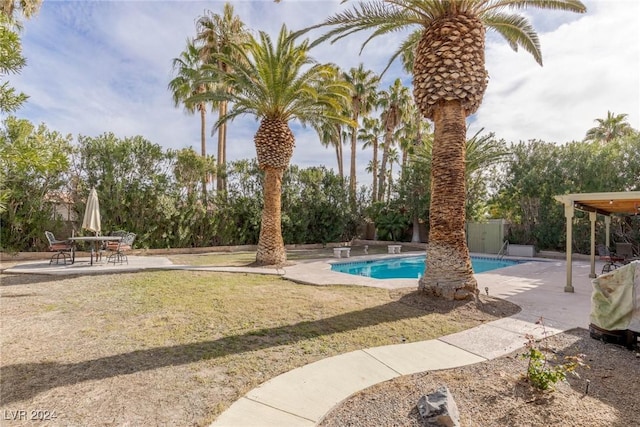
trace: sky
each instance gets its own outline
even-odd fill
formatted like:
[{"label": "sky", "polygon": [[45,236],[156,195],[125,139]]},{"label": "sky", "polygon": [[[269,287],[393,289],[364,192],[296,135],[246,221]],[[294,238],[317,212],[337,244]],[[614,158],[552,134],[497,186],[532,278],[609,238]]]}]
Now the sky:
[{"label": "sky", "polygon": [[[120,138],[139,135],[167,149],[191,147],[200,152],[200,118],[175,107],[167,85],[173,76],[171,62],[184,50],[187,38],[195,36],[195,21],[208,10],[221,14],[224,1],[158,1],[152,0],[74,1],[44,0],[40,13],[23,24],[22,41],[27,64],[19,75],[10,76],[10,84],[31,97],[16,115],[64,134],[95,136],[111,131]],[[587,130],[596,125],[595,119],[607,117],[607,111],[627,115],[628,124],[640,130],[640,0],[586,0],[587,14],[552,11],[521,11],[532,23],[540,38],[544,66],[540,67],[526,51],[515,52],[493,32],[487,32],[486,65],[490,79],[481,108],[468,120],[469,136],[481,129],[509,142],[536,140],[559,143],[582,140]],[[355,5],[355,0],[342,5],[339,0],[283,0],[279,5],[269,0],[232,2],[235,12],[252,31],[267,31],[274,38],[284,22],[292,31],[321,22],[327,17]],[[324,43],[312,49],[311,54],[317,61],[337,63],[344,71],[363,63],[366,68],[380,74],[402,40],[403,33],[376,38],[359,54],[365,34],[352,36],[332,44]],[[314,131],[293,124],[296,146],[291,162],[302,167],[321,166],[336,169],[335,151],[321,146]],[[240,117],[229,125],[227,161],[256,157],[253,138],[259,124],[253,117]],[[380,89],[386,89],[398,77],[409,86],[411,79],[396,63],[383,77]],[[372,156],[358,148],[358,184],[367,184],[364,170]],[[217,143],[215,136],[208,136],[207,153],[216,155]],[[207,118],[209,130],[216,116],[210,113]],[[349,150],[345,146],[345,167],[347,171]]]}]

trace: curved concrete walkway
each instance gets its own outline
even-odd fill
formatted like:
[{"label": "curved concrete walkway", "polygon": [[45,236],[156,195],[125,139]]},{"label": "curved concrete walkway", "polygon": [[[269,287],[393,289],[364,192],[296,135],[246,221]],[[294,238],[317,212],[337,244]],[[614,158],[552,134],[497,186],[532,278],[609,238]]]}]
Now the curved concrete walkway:
[{"label": "curved concrete walkway", "polygon": [[[476,275],[481,292],[513,302],[521,307],[522,311],[512,317],[500,319],[465,331],[432,340],[364,349],[321,360],[275,377],[249,392],[224,411],[212,425],[216,427],[265,426],[293,426],[310,427],[318,424],[326,414],[342,401],[362,389],[399,376],[426,371],[452,368],[485,361],[502,356],[523,347],[526,341],[525,334],[540,338],[578,327],[588,328],[590,308],[591,283],[588,277],[590,267],[587,262],[573,262],[575,293],[564,293],[566,274],[564,261],[545,261],[528,263]],[[284,278],[317,285],[346,282],[341,273],[338,281],[325,262],[310,262],[287,268]],[[372,280],[352,276],[357,285],[387,287],[407,286],[399,281],[382,281],[367,283]],[[409,286],[417,285],[413,279]],[[544,328],[539,321],[542,317]]]}]

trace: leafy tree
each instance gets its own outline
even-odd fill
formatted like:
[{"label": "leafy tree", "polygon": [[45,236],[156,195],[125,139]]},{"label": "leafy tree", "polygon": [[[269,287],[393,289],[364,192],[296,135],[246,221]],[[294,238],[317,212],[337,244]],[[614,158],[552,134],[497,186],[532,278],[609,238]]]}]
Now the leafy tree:
[{"label": "leafy tree", "polygon": [[286,243],[324,243],[347,240],[353,237],[349,225],[352,221],[348,192],[343,186],[340,179],[331,171],[323,167],[314,167],[301,169],[292,164],[283,176],[283,236]]},{"label": "leafy tree", "polygon": [[3,53],[0,56],[0,77],[4,80],[0,85],[0,113],[12,113],[19,109],[28,97],[23,93],[16,92],[15,88],[11,87],[5,77],[11,73],[19,73],[26,64],[26,60],[22,55],[20,38],[14,26],[6,15],[0,13],[0,51]]},{"label": "leafy tree", "polygon": [[210,156],[206,157],[200,156],[191,147],[177,151],[174,166],[174,175],[177,181],[178,186],[185,190],[186,195],[190,196],[198,193],[198,185],[204,185],[201,179],[202,176],[207,176],[213,173],[215,169],[215,160]]},{"label": "leafy tree", "polygon": [[264,193],[263,195],[264,172],[258,166],[257,161],[239,160],[228,164],[228,190],[226,195],[218,194],[213,215],[219,218],[217,236],[217,244],[226,245],[258,244],[259,239],[261,213],[263,209]]},{"label": "leafy tree", "polygon": [[[27,18],[31,18],[39,9],[41,4],[41,0],[3,0],[0,4],[0,77],[5,80],[5,75],[19,73],[26,64],[26,59],[22,56],[21,41],[18,33],[22,27],[16,17],[18,13]],[[0,113],[11,113],[17,111],[20,107],[28,98],[26,94],[16,92],[15,88],[11,87],[8,81],[4,81],[0,86]],[[0,192],[0,197],[4,197]]]},{"label": "leafy tree", "polygon": [[[465,206],[464,149],[466,138],[466,117],[474,113],[480,105],[488,80],[484,57],[486,27],[492,29],[505,38],[514,50],[520,47],[532,54],[538,63],[542,63],[538,37],[526,18],[505,12],[509,8],[541,8],[583,12],[587,9],[579,0],[552,0],[548,1],[526,0],[503,1],[499,0],[398,0],[391,3],[380,0],[373,0],[328,18],[325,22],[301,31],[327,26],[334,27],[316,41],[336,40],[361,30],[375,30],[362,47],[377,36],[417,26],[422,33],[416,45],[403,44],[400,49],[415,48],[413,61],[414,99],[424,117],[434,121],[435,135],[432,153],[431,182],[432,186],[429,241],[425,274],[421,278],[419,287],[427,293],[449,299],[466,299],[475,297],[478,292],[465,239]],[[402,53],[401,49],[392,55],[392,60]]]},{"label": "leafy tree", "polygon": [[4,207],[0,215],[0,239],[3,249],[21,250],[27,247],[45,248],[44,231],[48,229],[54,232],[62,230],[62,223],[55,218],[54,207],[49,201],[52,196],[63,193],[69,178],[69,157],[72,149],[70,135],[65,136],[50,130],[43,124],[37,127],[26,120],[10,116],[3,123],[0,133],[0,173],[3,179]]},{"label": "leafy tree", "polygon": [[126,229],[137,234],[136,244],[146,246],[156,245],[163,247],[175,245],[174,238],[176,230],[174,226],[174,218],[178,213],[176,195],[173,189],[172,170],[173,155],[164,151],[159,145],[154,144],[139,136],[120,139],[110,132],[96,137],[78,136],[78,151],[75,162],[78,186],[76,190],[78,212],[81,216],[84,211],[84,201],[91,187],[95,187],[101,202],[102,230]]},{"label": "leafy tree", "polygon": [[[239,115],[250,114],[256,116],[261,122],[254,139],[259,167],[265,171],[264,205],[256,261],[260,265],[283,264],[286,260],[281,224],[281,196],[282,176],[289,163],[294,147],[294,137],[288,122],[295,119],[303,123],[317,123],[319,117],[337,111],[348,94],[345,84],[335,79],[336,66],[317,64],[308,54],[309,44],[306,40],[298,44],[284,25],[275,44],[267,33],[260,31],[258,39],[253,38],[246,44],[231,44],[230,53],[213,55],[215,59],[230,65],[231,71],[212,70],[213,77],[231,90],[202,95],[206,99],[217,101],[226,100],[232,102],[231,110],[219,119],[218,124],[231,120]],[[342,117],[333,117],[339,122]]]}]

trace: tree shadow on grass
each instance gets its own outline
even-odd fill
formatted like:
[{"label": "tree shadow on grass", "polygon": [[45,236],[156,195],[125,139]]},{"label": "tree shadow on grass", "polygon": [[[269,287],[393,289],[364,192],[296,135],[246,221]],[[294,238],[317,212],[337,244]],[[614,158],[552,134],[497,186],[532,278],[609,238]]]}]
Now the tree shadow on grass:
[{"label": "tree shadow on grass", "polygon": [[92,380],[98,380],[170,366],[182,365],[215,358],[296,343],[307,339],[349,331],[394,321],[424,316],[430,313],[446,313],[459,308],[488,313],[487,320],[512,314],[520,310],[512,303],[485,297],[481,303],[430,300],[417,291],[398,295],[397,300],[378,306],[338,315],[324,319],[300,322],[292,325],[261,329],[209,341],[146,349],[69,364],[50,362],[17,364],[0,367],[0,404],[5,405],[12,402],[29,399],[42,392],[55,388]]}]

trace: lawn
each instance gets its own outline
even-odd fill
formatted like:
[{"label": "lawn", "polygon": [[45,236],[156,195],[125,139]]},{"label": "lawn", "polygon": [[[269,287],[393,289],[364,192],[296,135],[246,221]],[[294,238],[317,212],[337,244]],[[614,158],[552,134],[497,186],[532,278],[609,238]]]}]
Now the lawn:
[{"label": "lawn", "polygon": [[[393,291],[373,288],[338,286],[318,287],[299,285],[274,276],[185,271],[162,271],[118,275],[73,277],[61,279],[44,276],[3,275],[0,288],[2,343],[0,412],[39,409],[57,414],[54,425],[207,425],[222,411],[252,388],[279,374],[319,359],[367,347],[429,339],[456,332],[513,312],[508,303],[485,299],[480,305],[457,303],[435,303],[425,300],[412,289]],[[253,261],[255,254],[235,254],[192,256],[196,265],[235,265]]]}]

